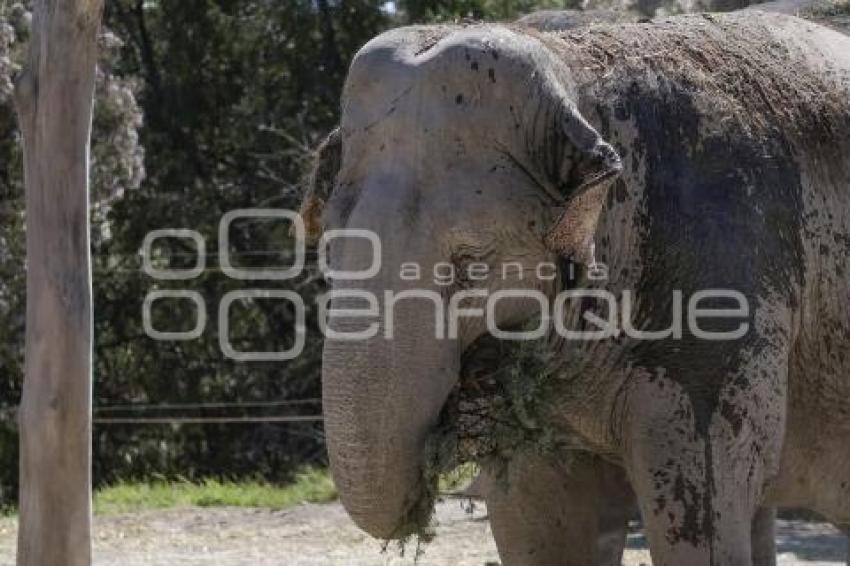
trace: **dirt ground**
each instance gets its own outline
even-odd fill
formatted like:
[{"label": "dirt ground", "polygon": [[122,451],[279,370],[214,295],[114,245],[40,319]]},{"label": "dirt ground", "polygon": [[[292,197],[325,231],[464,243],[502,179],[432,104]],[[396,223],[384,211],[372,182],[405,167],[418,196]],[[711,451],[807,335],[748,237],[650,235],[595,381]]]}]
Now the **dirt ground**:
[{"label": "dirt ground", "polygon": [[[394,545],[382,553],[381,544],[358,531],[349,520],[340,504],[308,504],[281,511],[238,508],[191,508],[149,511],[122,515],[98,516],[95,522],[95,565],[162,566],[346,565],[392,565],[413,564],[414,547],[409,548],[403,557]],[[426,547],[419,563],[425,565],[457,565],[480,566],[498,564],[498,558],[491,536],[484,506],[479,503],[470,514],[466,505],[456,499],[439,503],[437,514],[439,523],[436,539]],[[846,540],[835,529],[825,524],[781,521],[778,530],[779,565],[830,565],[845,564]],[[0,565],[13,565],[16,527],[14,519],[1,519],[0,524]],[[636,532],[630,536],[625,565],[630,566],[649,565],[650,561],[642,534]]]}]

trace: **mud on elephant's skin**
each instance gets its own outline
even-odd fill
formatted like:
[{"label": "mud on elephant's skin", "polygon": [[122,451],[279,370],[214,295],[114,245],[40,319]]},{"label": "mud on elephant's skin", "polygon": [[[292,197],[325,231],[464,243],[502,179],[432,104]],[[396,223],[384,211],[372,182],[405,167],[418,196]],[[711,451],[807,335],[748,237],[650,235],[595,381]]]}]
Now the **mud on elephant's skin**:
[{"label": "mud on elephant's skin", "polygon": [[[488,25],[402,28],[373,39],[355,58],[344,90],[341,128],[323,150],[340,164],[335,180],[307,199],[314,235],[325,229],[351,228],[375,231],[384,243],[379,275],[364,281],[333,280],[333,309],[358,309],[354,291],[431,291],[439,304],[460,292],[523,289],[553,297],[567,281],[530,277],[461,279],[449,288],[398,277],[403,264],[416,261],[425,273],[438,262],[452,262],[461,273],[474,262],[495,266],[518,262],[528,274],[540,263],[598,259],[610,268],[605,288],[616,296],[629,289],[635,296],[633,327],[659,331],[668,323],[674,294],[726,288],[742,293],[750,307],[750,330],[742,339],[721,342],[696,339],[637,341],[628,338],[580,343],[550,338],[552,360],[583,359],[584,370],[565,380],[540,413],[548,426],[577,433],[587,449],[606,457],[583,460],[590,471],[562,469],[568,454],[514,458],[509,475],[541,478],[540,491],[493,487],[494,523],[525,530],[520,542],[496,531],[500,552],[512,563],[592,563],[601,560],[595,537],[605,530],[603,498],[592,497],[602,473],[634,490],[655,564],[765,564],[773,505],[809,507],[845,527],[850,521],[850,416],[842,404],[850,391],[850,283],[850,38],[795,18],[771,13],[684,16],[645,24],[600,25],[574,32],[542,33],[524,27]],[[429,300],[400,300],[394,304],[394,340],[381,333],[365,341],[325,340],[323,390],[330,462],[343,504],[360,527],[378,537],[400,536],[429,486],[423,485],[423,451],[460,374],[462,355],[488,331],[479,319],[462,318],[457,339],[437,339],[434,306]],[[360,239],[334,240],[329,253],[333,268],[351,271],[368,266],[372,247]],[[505,299],[494,313],[500,328],[520,325],[535,315],[534,303]],[[335,316],[331,325],[340,332],[363,329],[364,318]],[[532,518],[525,503],[544,492],[553,506]],[[575,329],[589,306],[577,304],[568,311],[566,325]],[[537,556],[523,545],[537,537],[551,546]],[[563,523],[561,502],[583,520]],[[708,329],[726,330],[718,320]]]}]

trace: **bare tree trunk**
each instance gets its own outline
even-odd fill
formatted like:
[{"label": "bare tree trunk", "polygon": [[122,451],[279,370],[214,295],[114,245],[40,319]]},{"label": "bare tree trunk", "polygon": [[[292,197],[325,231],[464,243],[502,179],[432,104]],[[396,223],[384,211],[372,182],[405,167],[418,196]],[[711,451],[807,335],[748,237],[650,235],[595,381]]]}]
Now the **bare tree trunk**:
[{"label": "bare tree trunk", "polygon": [[67,566],[87,565],[91,563],[91,381],[92,315],[88,207],[89,153],[98,32],[103,0],[37,0],[27,68],[16,86],[16,101],[23,135],[26,194],[27,266],[26,371],[20,415],[21,444],[20,459],[20,525],[18,551],[18,565]]}]

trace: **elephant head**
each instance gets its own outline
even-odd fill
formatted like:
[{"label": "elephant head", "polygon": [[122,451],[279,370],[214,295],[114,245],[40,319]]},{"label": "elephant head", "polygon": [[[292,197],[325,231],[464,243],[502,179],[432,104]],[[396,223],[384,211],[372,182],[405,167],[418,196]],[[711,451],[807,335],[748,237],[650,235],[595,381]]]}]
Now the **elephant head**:
[{"label": "elephant head", "polygon": [[[488,329],[480,317],[461,318],[455,337],[440,331],[445,322],[438,314],[458,291],[521,289],[551,294],[558,283],[536,276],[535,267],[560,255],[585,261],[609,183],[621,168],[619,157],[577,111],[569,71],[538,40],[503,27],[404,28],[381,35],[362,49],[352,64],[343,95],[341,128],[322,145],[312,183],[303,206],[308,235],[342,229],[369,230],[381,241],[380,267],[368,279],[333,278],[330,326],[338,335],[326,337],[323,359],[323,398],[330,465],[344,505],[357,524],[375,537],[400,537],[422,490],[423,447],[459,374],[461,354]],[[329,245],[330,266],[334,271],[361,272],[373,264],[373,244],[360,237],[336,238]],[[494,314],[500,329],[521,323],[540,311],[534,300],[500,300]],[[374,321],[362,316],[365,306],[364,291],[380,302],[380,314]],[[341,339],[341,334],[365,331],[371,324],[375,334],[365,339]],[[462,308],[481,306],[481,297],[472,297]]]}]

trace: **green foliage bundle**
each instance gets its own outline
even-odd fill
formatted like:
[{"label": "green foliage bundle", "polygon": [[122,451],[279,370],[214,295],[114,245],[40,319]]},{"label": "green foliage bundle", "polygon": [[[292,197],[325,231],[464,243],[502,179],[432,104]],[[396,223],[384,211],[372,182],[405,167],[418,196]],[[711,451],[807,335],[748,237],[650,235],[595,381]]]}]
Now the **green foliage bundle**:
[{"label": "green foliage bundle", "polygon": [[414,536],[426,543],[430,537],[430,523],[438,493],[440,478],[461,466],[472,464],[487,470],[491,477],[504,478],[508,462],[519,453],[531,451],[546,457],[577,445],[577,436],[568,427],[555,424],[550,415],[564,392],[570,389],[564,386],[582,370],[582,357],[566,357],[554,354],[557,350],[548,339],[532,341],[503,341],[487,336],[476,342],[465,354],[460,380],[451,394],[441,414],[439,424],[428,439],[423,464],[423,475],[420,494],[399,531],[399,536]]}]

